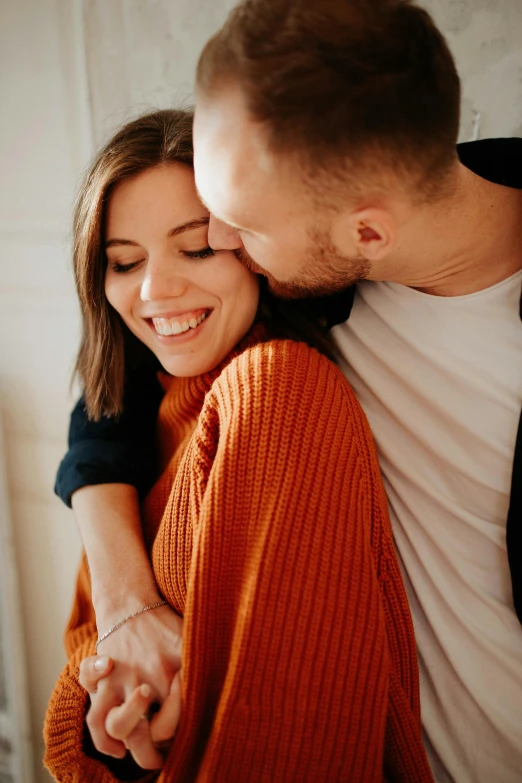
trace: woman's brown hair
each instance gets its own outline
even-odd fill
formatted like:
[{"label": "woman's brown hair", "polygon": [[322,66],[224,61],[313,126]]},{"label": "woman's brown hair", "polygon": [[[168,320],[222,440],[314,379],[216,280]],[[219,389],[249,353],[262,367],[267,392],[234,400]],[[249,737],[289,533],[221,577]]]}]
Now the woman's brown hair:
[{"label": "woman's brown hair", "polygon": [[[83,324],[81,342],[75,370],[82,383],[87,412],[91,419],[99,420],[102,415],[118,415],[123,409],[126,369],[126,362],[137,364],[142,360],[146,363],[150,352],[132,335],[105,296],[105,277],[107,263],[103,239],[106,208],[112,192],[117,184],[153,167],[171,163],[179,163],[193,167],[192,126],[193,112],[177,110],[163,110],[144,115],[124,126],[106,145],[97,156],[86,176],[79,195],[75,212],[73,253],[76,284],[80,301]],[[262,286],[259,316],[268,321],[273,336],[287,337],[304,341],[329,355],[333,353],[320,319],[307,303],[291,302],[286,303],[276,299]]]},{"label": "woman's brown hair", "polygon": [[106,207],[115,185],[146,170],[163,164],[180,163],[193,166],[192,130],[193,114],[188,111],[164,110],[148,114],[131,121],[118,131],[97,156],[86,176],[79,195],[74,218],[73,253],[76,284],[80,301],[83,323],[81,344],[75,368],[83,386],[87,411],[90,417],[97,421],[102,415],[116,415],[122,410],[125,373],[125,351],[134,342],[133,349],[140,350],[119,316],[105,297],[105,276],[107,263],[103,240]]}]

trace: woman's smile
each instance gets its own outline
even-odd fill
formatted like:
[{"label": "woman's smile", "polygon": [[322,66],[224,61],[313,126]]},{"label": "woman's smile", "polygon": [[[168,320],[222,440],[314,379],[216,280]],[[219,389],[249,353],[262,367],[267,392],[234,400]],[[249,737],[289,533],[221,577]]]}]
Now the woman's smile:
[{"label": "woman's smile", "polygon": [[201,309],[202,308],[173,315],[168,314],[146,319],[149,324],[154,331],[158,339],[165,341],[165,338],[175,338],[178,343],[182,338],[191,339],[200,334],[201,330],[200,328],[204,321],[211,315],[213,308]]},{"label": "woman's smile", "polygon": [[250,329],[256,316],[259,299],[259,278],[247,269],[230,250],[214,251],[208,247],[208,212],[197,197],[192,169],[181,164],[169,164],[152,168],[118,184],[114,189],[108,203],[105,236],[107,262],[105,288],[107,299],[132,332],[153,351],[167,372],[177,376],[192,376],[205,373],[218,366]]}]

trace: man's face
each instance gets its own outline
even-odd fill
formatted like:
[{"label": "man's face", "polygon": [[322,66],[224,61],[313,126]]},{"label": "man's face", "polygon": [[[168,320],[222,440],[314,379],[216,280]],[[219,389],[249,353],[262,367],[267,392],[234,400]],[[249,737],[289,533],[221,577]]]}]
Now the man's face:
[{"label": "man's face", "polygon": [[239,94],[231,89],[211,99],[201,97],[198,101],[194,126],[195,170],[196,183],[200,197],[210,211],[209,242],[214,249],[233,249],[241,260],[254,271],[266,275],[273,293],[288,297],[320,295],[342,289],[369,275],[369,264],[364,258],[342,254],[333,242],[331,229],[332,213],[328,208],[319,206],[320,200],[300,174],[293,159],[286,161],[276,158],[267,151],[260,126],[250,120]]}]

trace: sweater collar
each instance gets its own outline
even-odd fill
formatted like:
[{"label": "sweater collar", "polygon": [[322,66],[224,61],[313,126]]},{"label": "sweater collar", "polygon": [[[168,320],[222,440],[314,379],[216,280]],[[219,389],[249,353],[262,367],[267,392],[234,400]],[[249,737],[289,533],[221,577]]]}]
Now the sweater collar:
[{"label": "sweater collar", "polygon": [[261,342],[265,342],[269,337],[268,328],[261,322],[257,322],[220,364],[208,372],[197,376],[187,377],[178,377],[172,376],[161,370],[158,374],[159,381],[166,392],[160,407],[160,419],[168,418],[171,425],[180,420],[192,419],[198,416],[203,406],[205,397],[214,382],[221,374],[228,364],[247,349]]}]

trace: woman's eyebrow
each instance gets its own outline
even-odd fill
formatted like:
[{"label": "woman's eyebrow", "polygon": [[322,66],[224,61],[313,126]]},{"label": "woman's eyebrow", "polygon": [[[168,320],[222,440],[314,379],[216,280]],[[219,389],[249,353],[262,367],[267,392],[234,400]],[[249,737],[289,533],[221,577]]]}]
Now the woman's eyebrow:
[{"label": "woman's eyebrow", "polygon": [[108,240],[105,244],[105,248],[107,249],[110,247],[118,245],[129,246],[138,246],[137,242],[128,239],[118,238]]},{"label": "woman's eyebrow", "polygon": [[[172,237],[177,236],[188,231],[193,230],[209,224],[209,217],[203,217],[201,218],[195,219],[179,225],[173,228],[168,232],[167,236]],[[139,243],[129,239],[119,238],[113,238],[108,240],[105,244],[106,249],[110,247],[118,245],[129,246],[139,246]]]}]

